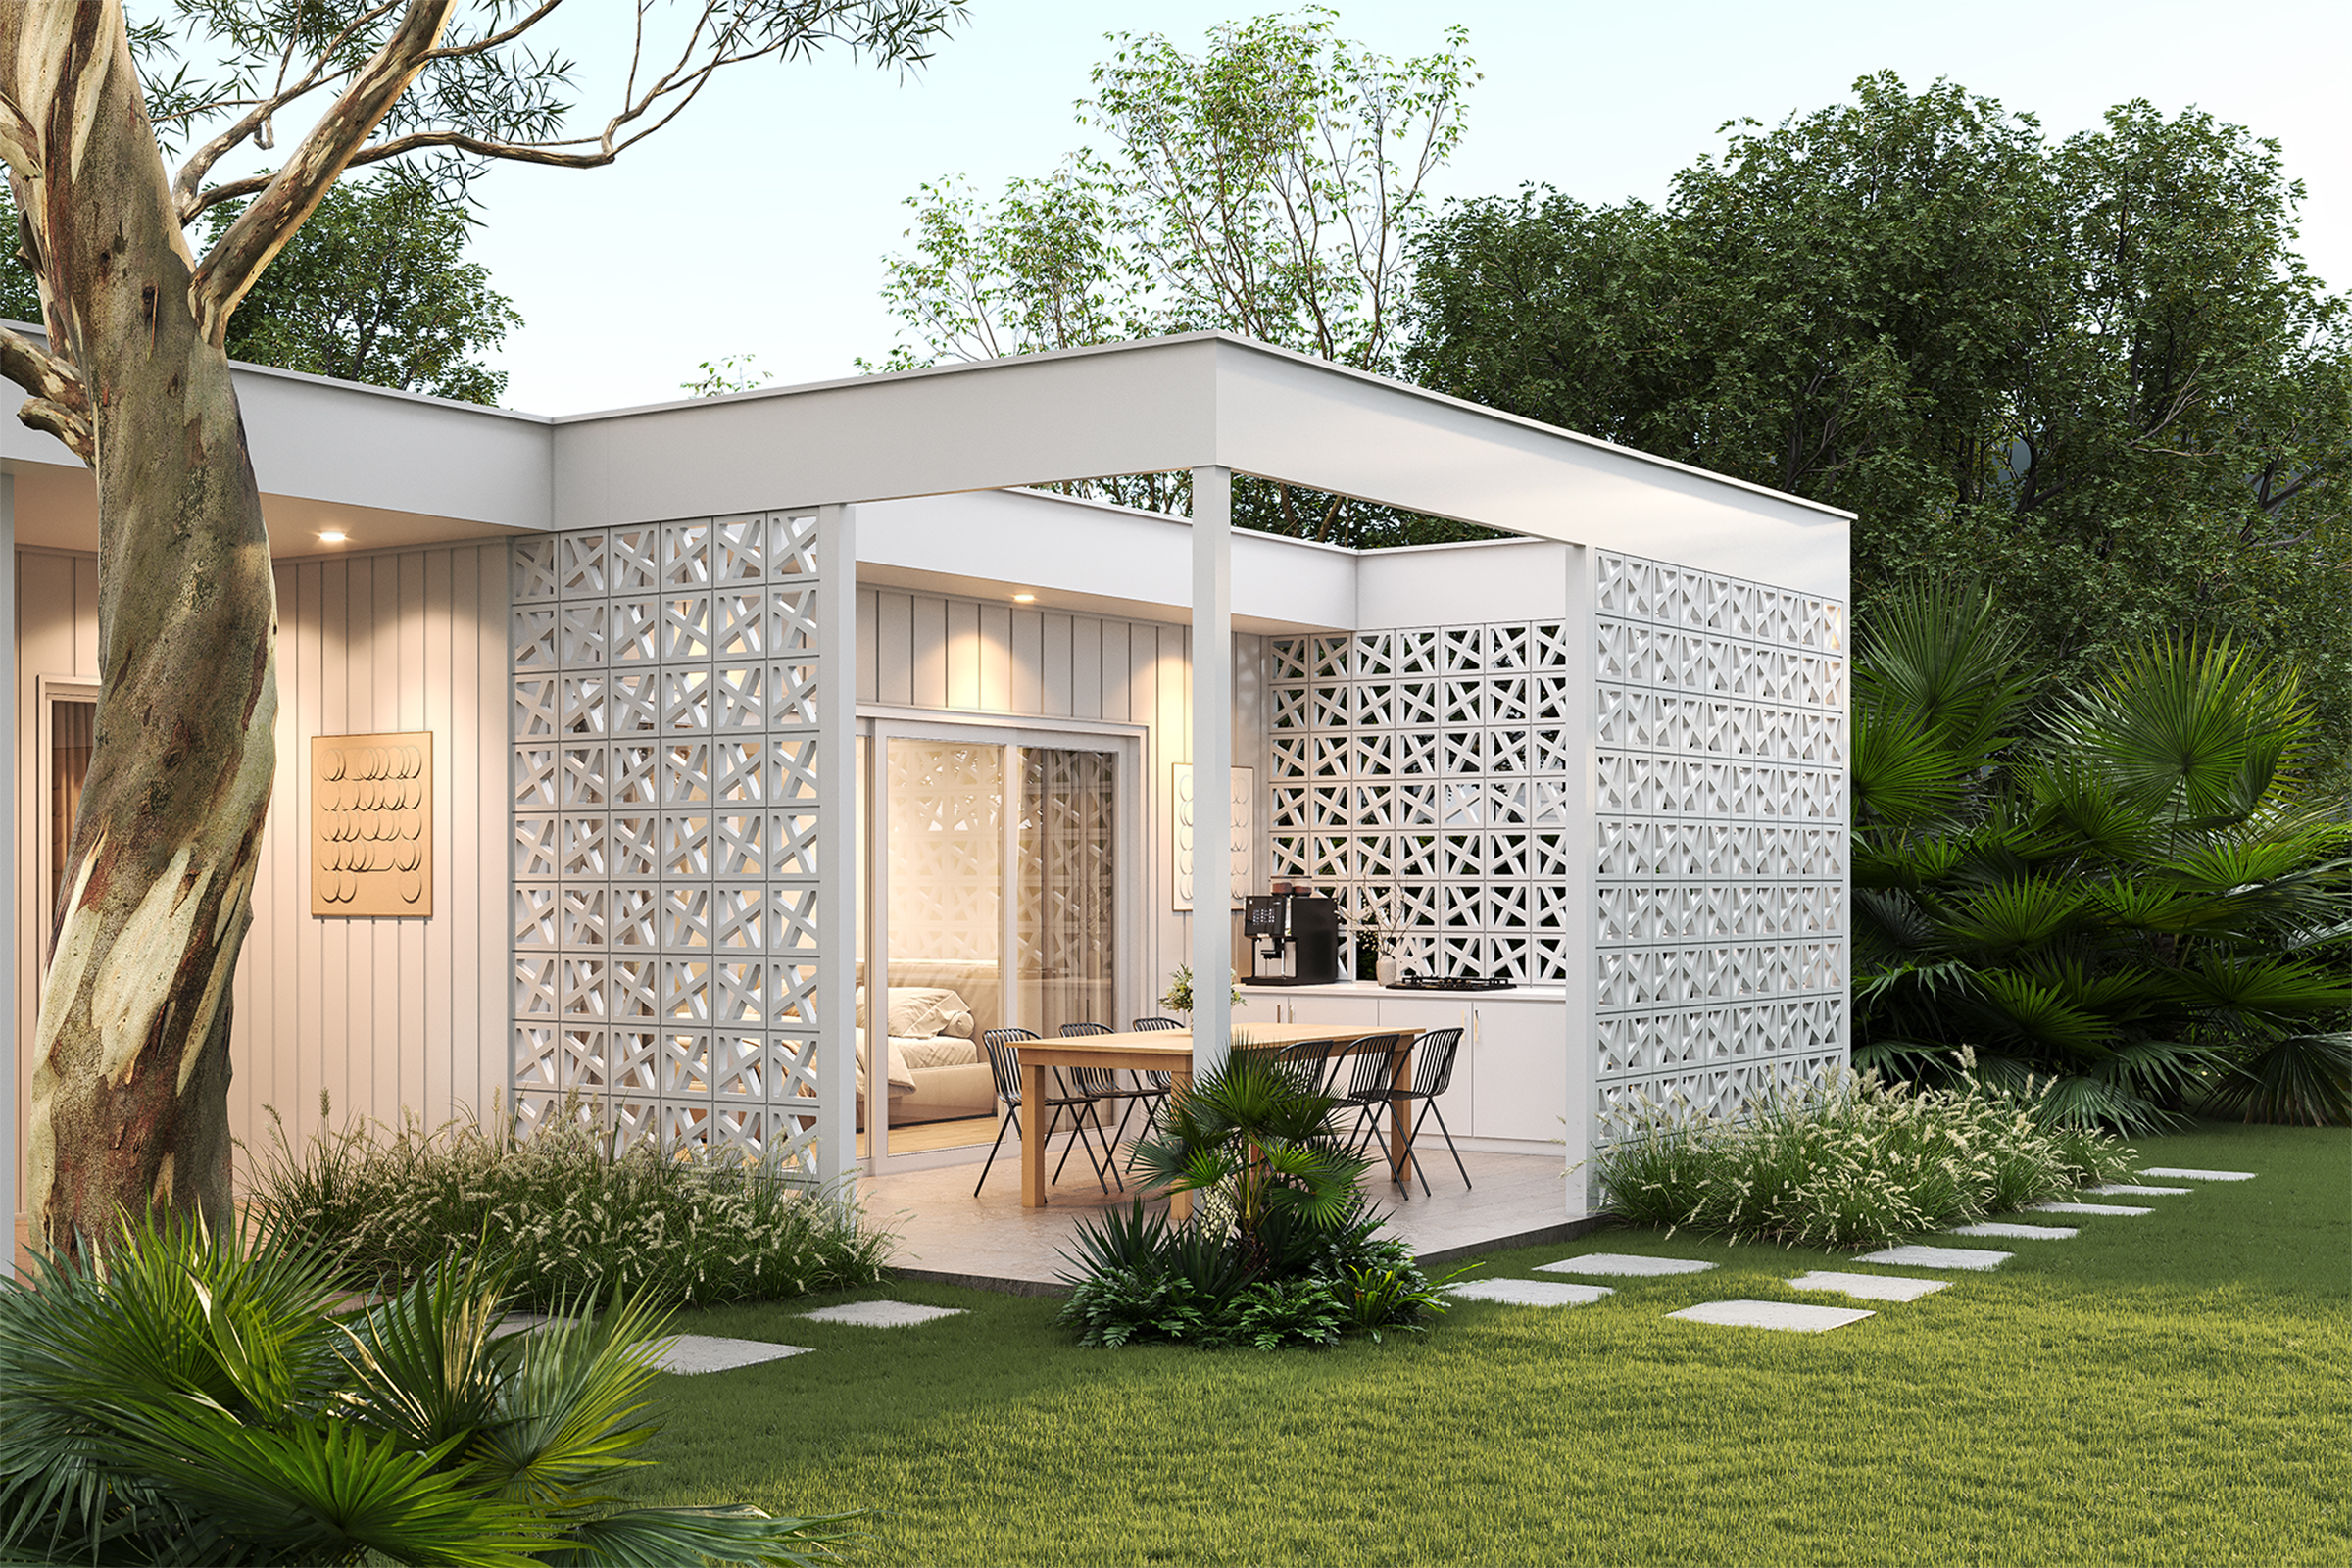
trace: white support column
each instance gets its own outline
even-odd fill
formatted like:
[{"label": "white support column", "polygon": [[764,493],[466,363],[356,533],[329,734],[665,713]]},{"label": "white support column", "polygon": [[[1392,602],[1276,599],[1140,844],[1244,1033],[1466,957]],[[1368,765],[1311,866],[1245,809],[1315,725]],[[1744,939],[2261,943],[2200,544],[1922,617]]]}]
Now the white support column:
[{"label": "white support column", "polygon": [[1217,466],[1193,469],[1191,723],[1194,789],[1194,891],[1191,930],[1193,1062],[1196,1075],[1212,1069],[1224,1060],[1231,1030],[1230,979],[1233,963],[1229,886],[1230,878],[1233,652],[1231,618],[1231,470]]},{"label": "white support column", "polygon": [[16,926],[18,872],[15,858],[20,827],[16,744],[18,736],[17,698],[19,694],[17,606],[19,572],[14,513],[13,475],[0,474],[0,560],[7,564],[6,593],[0,593],[0,687],[10,694],[10,722],[0,726],[0,773],[8,806],[5,830],[0,835],[0,1214],[9,1220],[7,1272],[13,1274],[15,1263],[15,1220],[20,1208],[18,1112],[23,1067],[18,1030],[19,951]]},{"label": "white support column", "polygon": [[857,916],[857,763],[856,759],[857,566],[856,518],[851,506],[827,506],[818,511],[816,624],[820,641],[817,658],[817,860],[819,883],[817,902],[817,1170],[821,1181],[854,1184],[858,1167],[855,1135],[856,1069],[854,1012]]},{"label": "white support column", "polygon": [[1569,549],[1565,620],[1576,653],[1570,666],[1570,712],[1580,732],[1579,776],[1572,794],[1570,885],[1565,935],[1575,963],[1566,985],[1567,1102],[1564,1111],[1569,1175],[1564,1185],[1568,1219],[1585,1218],[1599,1199],[1592,1162],[1599,1103],[1596,1013],[1599,997],[1599,973],[1596,948],[1598,872],[1597,564],[1594,549],[1581,545]]}]

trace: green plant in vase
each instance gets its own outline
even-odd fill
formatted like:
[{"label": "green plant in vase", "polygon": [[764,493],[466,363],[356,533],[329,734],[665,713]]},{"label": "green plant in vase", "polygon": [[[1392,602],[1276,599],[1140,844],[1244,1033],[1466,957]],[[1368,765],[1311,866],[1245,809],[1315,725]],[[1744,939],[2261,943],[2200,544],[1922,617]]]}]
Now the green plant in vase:
[{"label": "green plant in vase", "polygon": [[[1189,1016],[1194,1009],[1193,979],[1189,965],[1179,964],[1171,975],[1169,985],[1159,1000],[1169,1009]],[[1239,1006],[1244,999],[1237,977],[1233,977],[1230,970],[1230,1005]]]}]

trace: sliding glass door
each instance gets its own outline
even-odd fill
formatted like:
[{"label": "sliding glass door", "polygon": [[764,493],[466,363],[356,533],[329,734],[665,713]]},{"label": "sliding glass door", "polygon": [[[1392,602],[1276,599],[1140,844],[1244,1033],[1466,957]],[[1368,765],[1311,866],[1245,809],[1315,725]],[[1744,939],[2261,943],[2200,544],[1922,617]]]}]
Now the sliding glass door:
[{"label": "sliding glass door", "polygon": [[881,996],[859,963],[860,1151],[906,1155],[990,1142],[997,1131],[994,1085],[981,1038],[991,1028],[1017,1027],[1052,1036],[1070,1022],[1100,1022],[1120,1028],[1121,947],[1131,918],[1123,909],[1137,769],[1136,743],[1123,737],[876,719],[867,728],[860,834],[862,957],[887,953]]}]

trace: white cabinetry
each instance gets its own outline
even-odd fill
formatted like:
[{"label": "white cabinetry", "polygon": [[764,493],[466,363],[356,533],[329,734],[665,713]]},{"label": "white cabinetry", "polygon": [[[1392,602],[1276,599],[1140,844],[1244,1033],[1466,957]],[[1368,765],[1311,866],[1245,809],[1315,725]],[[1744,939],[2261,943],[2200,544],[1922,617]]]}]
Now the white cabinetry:
[{"label": "white cabinetry", "polygon": [[[1448,1090],[1439,1101],[1439,1109],[1455,1137],[1533,1152],[1532,1144],[1560,1148],[1568,1130],[1568,1017],[1563,999],[1555,995],[1519,993],[1503,996],[1395,993],[1364,985],[1333,988],[1245,988],[1245,1004],[1234,1012],[1237,1025],[1303,1024],[1365,1033],[1403,1026],[1430,1032],[1456,1027],[1464,1032]],[[1436,1136],[1434,1118],[1424,1132]]]},{"label": "white cabinetry", "polygon": [[1473,1122],[1480,1137],[1554,1143],[1565,1139],[1568,1108],[1567,1017],[1563,1004],[1495,1002],[1475,1005],[1475,1045],[1476,1080],[1472,1090]]}]

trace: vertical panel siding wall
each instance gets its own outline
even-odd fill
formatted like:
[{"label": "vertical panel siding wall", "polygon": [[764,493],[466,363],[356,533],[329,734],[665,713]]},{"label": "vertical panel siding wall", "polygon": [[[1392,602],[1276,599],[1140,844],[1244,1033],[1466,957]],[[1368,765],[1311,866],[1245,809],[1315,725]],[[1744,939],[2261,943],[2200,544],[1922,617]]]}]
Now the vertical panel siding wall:
[{"label": "vertical panel siding wall", "polygon": [[[294,563],[277,567],[279,706],[276,783],[255,894],[255,918],[235,984],[231,1127],[254,1150],[268,1138],[266,1106],[275,1107],[298,1139],[316,1127],[321,1091],[331,1098],[336,1125],[355,1115],[392,1123],[409,1111],[432,1125],[462,1111],[485,1115],[508,1071],[506,958],[507,548],[502,542]],[[433,732],[434,913],[427,919],[315,918],[310,912],[310,742],[315,735],[427,730]]]},{"label": "vertical panel siding wall", "polygon": [[[405,1109],[435,1124],[462,1109],[484,1112],[507,1075],[508,1033],[505,971],[506,549],[504,543],[347,557],[278,565],[278,766],[254,895],[255,918],[233,985],[231,1130],[253,1151],[268,1139],[266,1105],[277,1108],[298,1141],[316,1126],[321,1090],[331,1097],[336,1124],[356,1115],[394,1123]],[[423,920],[314,918],[309,912],[309,750],[313,735],[416,729],[435,734],[433,916]],[[29,550],[19,552],[18,900],[19,1130],[25,1124],[46,909],[36,870],[47,795],[37,771],[38,677],[97,680],[97,559]]]},{"label": "vertical panel siding wall", "polygon": [[[858,702],[863,705],[1141,725],[1145,730],[1145,846],[1141,995],[1154,998],[1189,948],[1189,915],[1173,911],[1173,765],[1190,760],[1190,629],[1184,625],[1073,613],[868,587],[859,592]],[[1267,782],[1264,638],[1245,635],[1235,638],[1234,751],[1236,765],[1255,768],[1259,799],[1257,865],[1266,866],[1264,794]]]}]

